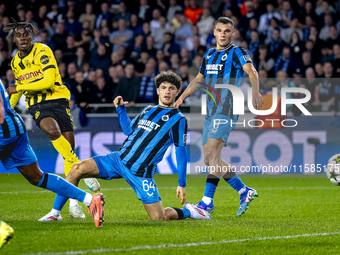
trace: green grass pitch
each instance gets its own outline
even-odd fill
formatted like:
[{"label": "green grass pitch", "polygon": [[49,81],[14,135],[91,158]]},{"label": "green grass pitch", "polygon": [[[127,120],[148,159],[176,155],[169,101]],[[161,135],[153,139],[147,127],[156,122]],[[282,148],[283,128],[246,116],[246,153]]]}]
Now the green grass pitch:
[{"label": "green grass pitch", "polygon": [[[239,203],[239,194],[221,180],[214,199],[215,209],[213,220],[199,221],[188,219],[182,221],[162,222],[151,222],[141,202],[137,200],[136,195],[124,180],[101,181],[102,191],[106,196],[105,213],[105,221],[102,229],[96,229],[90,215],[86,213],[87,218],[80,220],[72,219],[68,214],[68,202],[62,212],[63,221],[43,223],[36,221],[50,211],[55,195],[51,192],[32,186],[19,174],[1,174],[0,179],[0,217],[15,229],[14,239],[1,250],[0,254],[107,254],[119,253],[148,254],[340,254],[339,239],[340,235],[339,218],[339,187],[330,183],[325,176],[282,176],[270,177],[249,175],[240,177],[248,186],[256,188],[260,196],[252,202],[247,212],[239,218],[235,216]],[[164,206],[182,207],[176,196],[177,175],[156,176],[155,180],[158,186]],[[205,178],[187,176],[187,201],[196,202],[200,200],[204,192]],[[83,181],[79,187],[86,190]]]}]

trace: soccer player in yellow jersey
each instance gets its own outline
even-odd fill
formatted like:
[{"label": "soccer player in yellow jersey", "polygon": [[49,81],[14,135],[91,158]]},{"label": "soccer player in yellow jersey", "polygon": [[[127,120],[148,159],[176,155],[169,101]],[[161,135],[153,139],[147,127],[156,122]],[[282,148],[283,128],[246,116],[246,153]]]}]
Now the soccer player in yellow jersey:
[{"label": "soccer player in yellow jersey", "polygon": [[[72,120],[69,105],[70,93],[68,89],[63,85],[56,60],[51,49],[46,45],[39,43],[32,43],[36,31],[30,23],[22,22],[17,22],[12,18],[12,23],[7,23],[4,31],[9,33],[10,37],[14,37],[14,41],[18,49],[17,53],[10,63],[16,79],[15,85],[10,85],[6,92],[11,95],[10,102],[13,108],[14,108],[23,93],[27,103],[27,107],[37,126],[49,136],[55,149],[64,157],[64,171],[67,176],[74,163],[80,162],[74,152],[75,144]],[[85,218],[85,216],[78,206],[77,200],[70,200],[70,216],[77,218]],[[100,189],[98,181],[94,178],[84,180],[90,190],[97,191]]]}]

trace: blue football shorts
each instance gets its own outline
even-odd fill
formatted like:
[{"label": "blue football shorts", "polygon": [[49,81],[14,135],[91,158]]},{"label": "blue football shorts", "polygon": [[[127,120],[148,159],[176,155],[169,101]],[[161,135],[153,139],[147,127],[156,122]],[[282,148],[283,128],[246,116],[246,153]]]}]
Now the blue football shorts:
[{"label": "blue football shorts", "polygon": [[235,126],[237,121],[233,120],[229,117],[221,114],[216,114],[212,116],[205,120],[203,130],[202,145],[206,144],[208,140],[208,138],[222,139],[225,143],[225,145],[227,145],[227,141],[230,133]]},{"label": "blue football shorts", "polygon": [[140,200],[145,204],[152,204],[161,201],[161,199],[156,185],[153,178],[144,178],[136,176],[123,164],[119,156],[118,152],[113,152],[106,155],[97,156],[93,157],[98,167],[99,171],[99,178],[109,180],[113,179],[124,178],[129,184],[135,192],[139,200]]},{"label": "blue football shorts", "polygon": [[29,165],[35,163],[37,159],[35,154],[29,143],[29,138],[28,140],[27,132],[18,136],[11,138],[0,138],[0,159],[3,165],[7,170],[21,166]]}]

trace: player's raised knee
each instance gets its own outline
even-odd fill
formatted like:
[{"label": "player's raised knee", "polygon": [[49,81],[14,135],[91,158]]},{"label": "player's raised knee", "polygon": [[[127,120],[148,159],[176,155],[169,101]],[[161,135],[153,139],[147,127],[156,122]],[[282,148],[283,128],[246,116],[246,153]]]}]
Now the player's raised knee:
[{"label": "player's raised knee", "polygon": [[61,132],[60,132],[59,128],[55,127],[51,128],[49,128],[46,130],[48,135],[49,136],[51,140],[55,140],[59,138],[61,136]]}]

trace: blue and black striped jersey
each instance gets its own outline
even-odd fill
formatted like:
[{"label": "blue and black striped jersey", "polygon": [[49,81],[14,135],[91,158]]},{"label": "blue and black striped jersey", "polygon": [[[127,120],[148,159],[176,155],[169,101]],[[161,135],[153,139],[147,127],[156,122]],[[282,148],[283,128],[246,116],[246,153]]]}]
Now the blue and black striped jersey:
[{"label": "blue and black striped jersey", "polygon": [[119,151],[119,155],[124,165],[125,165],[137,176],[147,178],[153,178],[157,165],[162,159],[168,147],[172,144],[176,146],[186,146],[187,130],[187,121],[183,114],[176,108],[166,108],[159,106],[150,106],[144,109],[142,113],[139,115],[131,122],[127,138]]},{"label": "blue and black striped jersey", "polygon": [[[244,74],[244,70],[241,67],[247,63],[252,63],[252,61],[245,49],[236,46],[232,44],[226,50],[218,50],[215,48],[208,50],[203,57],[203,60],[199,72],[205,76],[205,83],[209,85],[215,89],[215,83],[216,84],[227,84],[234,85],[238,87],[241,85]],[[215,104],[213,99],[207,96],[207,118],[215,114],[221,114],[229,117],[232,119],[237,120],[237,116],[233,116],[232,104],[233,100],[231,92],[226,88],[224,89],[216,89],[217,92],[221,99],[222,103]],[[219,101],[214,93],[212,94],[218,103]],[[211,92],[213,92],[208,88],[204,88]]]},{"label": "blue and black striped jersey", "polygon": [[3,84],[1,80],[0,81],[0,91],[3,101],[5,114],[5,118],[4,122],[0,127],[0,138],[9,138],[17,136],[22,134],[26,132],[26,128],[24,123],[20,116],[13,110],[11,106],[9,101],[9,97]]}]

